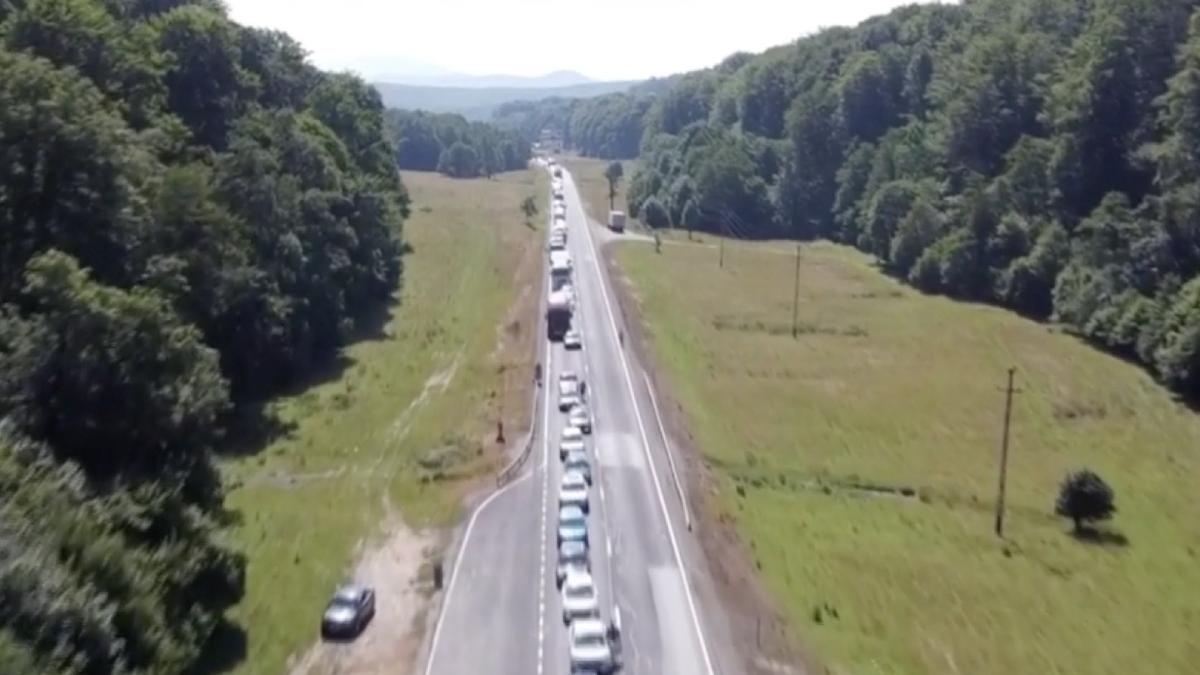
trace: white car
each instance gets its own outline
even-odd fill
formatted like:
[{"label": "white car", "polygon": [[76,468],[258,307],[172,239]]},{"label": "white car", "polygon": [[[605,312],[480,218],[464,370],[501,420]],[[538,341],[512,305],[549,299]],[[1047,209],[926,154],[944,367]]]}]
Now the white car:
[{"label": "white car", "polygon": [[561,432],[559,448],[560,452],[560,461],[564,460],[570,452],[585,452],[585,445],[582,430],[574,426],[565,426]]},{"label": "white car", "polygon": [[574,329],[570,329],[564,336],[563,343],[565,349],[572,350],[577,350],[582,349],[582,338],[580,332]]},{"label": "white car", "polygon": [[560,508],[568,506],[578,506],[586,515],[589,511],[588,483],[585,476],[581,473],[571,471],[564,474],[560,483],[559,502]]},{"label": "white car", "polygon": [[592,418],[589,410],[586,404],[582,403],[571,408],[568,417],[568,425],[579,428],[582,433],[588,435],[592,434]]},{"label": "white car", "polygon": [[607,637],[605,624],[597,618],[577,619],[571,623],[569,631],[569,649],[570,667],[573,672],[585,672],[590,671],[603,674],[613,673],[616,669],[616,661]]},{"label": "white car", "polygon": [[558,384],[559,392],[559,407],[560,411],[565,412],[575,405],[581,403],[580,386],[580,382],[576,374],[569,372],[565,372],[560,375]]},{"label": "white car", "polygon": [[554,251],[560,251],[565,250],[566,244],[565,240],[560,237],[551,237],[549,241],[549,250]]},{"label": "white car", "polygon": [[588,572],[568,575],[563,582],[562,593],[563,620],[564,624],[570,624],[572,620],[598,616],[599,612],[597,592],[592,577]]}]

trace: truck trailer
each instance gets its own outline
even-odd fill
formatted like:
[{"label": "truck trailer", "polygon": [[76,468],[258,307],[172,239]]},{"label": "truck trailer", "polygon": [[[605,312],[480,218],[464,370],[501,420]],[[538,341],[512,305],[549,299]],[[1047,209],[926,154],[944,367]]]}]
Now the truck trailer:
[{"label": "truck trailer", "polygon": [[570,329],[572,316],[572,304],[569,294],[563,290],[556,290],[549,294],[547,302],[547,336],[550,341],[557,342],[561,341],[566,333]]},{"label": "truck trailer", "polygon": [[611,231],[619,233],[625,231],[626,219],[626,215],[624,212],[615,210],[610,212],[609,219],[609,227]]}]

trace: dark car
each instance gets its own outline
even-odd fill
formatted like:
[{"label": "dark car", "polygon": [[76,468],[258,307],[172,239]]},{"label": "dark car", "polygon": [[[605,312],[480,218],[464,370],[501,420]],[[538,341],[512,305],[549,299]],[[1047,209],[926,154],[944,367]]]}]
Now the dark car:
[{"label": "dark car", "polygon": [[339,637],[344,638],[358,636],[375,614],[375,594],[373,589],[359,585],[350,585],[338,590],[324,612],[321,625],[322,636],[329,638]]}]

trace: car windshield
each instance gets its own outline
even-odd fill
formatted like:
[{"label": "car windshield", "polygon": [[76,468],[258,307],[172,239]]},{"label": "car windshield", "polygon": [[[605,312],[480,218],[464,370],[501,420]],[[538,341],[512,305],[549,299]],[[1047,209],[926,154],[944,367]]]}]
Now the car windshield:
[{"label": "car windshield", "polygon": [[357,605],[356,600],[339,596],[333,599],[330,604],[330,609],[343,609],[352,610],[356,609]]},{"label": "car windshield", "polygon": [[573,599],[591,599],[594,595],[594,590],[591,586],[583,585],[567,587],[566,592],[566,597]]},{"label": "car windshield", "polygon": [[575,643],[576,647],[591,648],[600,648],[606,646],[606,643],[604,637],[600,635],[590,634],[576,636]]}]

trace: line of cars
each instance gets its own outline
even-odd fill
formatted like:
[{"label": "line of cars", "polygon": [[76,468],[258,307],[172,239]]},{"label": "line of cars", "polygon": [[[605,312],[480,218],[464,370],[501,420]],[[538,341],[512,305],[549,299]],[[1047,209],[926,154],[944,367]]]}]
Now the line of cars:
[{"label": "line of cars", "polygon": [[[568,631],[568,648],[571,673],[575,675],[613,674],[619,667],[620,636],[619,615],[615,610],[609,623],[602,620],[599,593],[592,573],[591,556],[593,542],[590,537],[588,522],[591,511],[590,495],[594,476],[587,440],[593,432],[594,422],[588,399],[587,382],[576,372],[564,370],[557,379],[557,409],[565,417],[558,441],[559,458],[562,468],[557,498],[558,507],[556,584],[561,594],[562,620]],[[563,348],[569,351],[584,349],[582,335],[575,325],[575,297],[570,269],[565,279],[555,277],[555,263],[565,260],[567,239],[566,209],[560,168],[552,164],[552,223],[549,241],[552,292],[569,292],[571,316],[565,330],[547,330],[550,334],[561,337]],[[548,320],[555,320],[555,314],[548,314]]]}]

